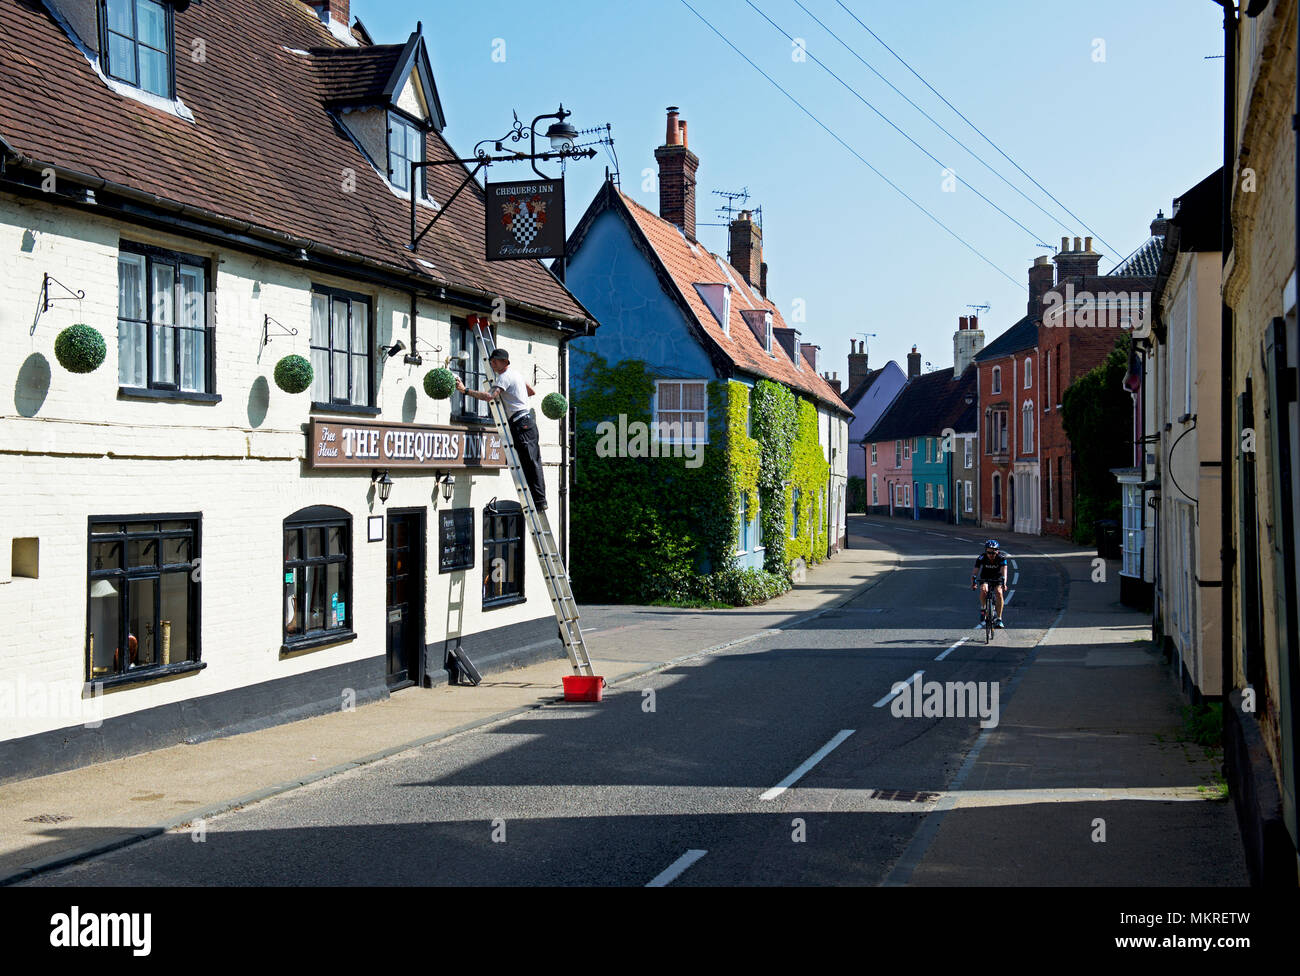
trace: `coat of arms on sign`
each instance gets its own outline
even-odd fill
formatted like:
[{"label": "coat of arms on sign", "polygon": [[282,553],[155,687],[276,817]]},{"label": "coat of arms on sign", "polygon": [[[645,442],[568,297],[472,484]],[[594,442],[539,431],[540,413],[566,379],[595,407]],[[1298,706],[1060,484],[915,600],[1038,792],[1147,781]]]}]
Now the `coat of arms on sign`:
[{"label": "coat of arms on sign", "polygon": [[537,194],[525,200],[511,199],[503,205],[502,220],[504,225],[513,235],[521,246],[529,246],[545,225],[547,218],[547,203]]}]

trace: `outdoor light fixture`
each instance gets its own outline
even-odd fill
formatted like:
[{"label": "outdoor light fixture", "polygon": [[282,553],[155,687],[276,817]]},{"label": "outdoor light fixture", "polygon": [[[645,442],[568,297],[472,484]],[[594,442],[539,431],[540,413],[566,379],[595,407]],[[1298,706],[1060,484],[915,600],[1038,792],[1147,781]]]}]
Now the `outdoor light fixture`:
[{"label": "outdoor light fixture", "polygon": [[442,472],[437,479],[437,483],[441,486],[442,496],[444,501],[450,501],[452,496],[455,484],[455,476],[448,472]]},{"label": "outdoor light fixture", "polygon": [[968,393],[965,397],[965,402],[968,406],[972,405],[975,401],[975,395]]},{"label": "outdoor light fixture", "polygon": [[388,358],[392,358],[401,352],[406,348],[403,341],[399,339],[391,347],[380,347],[385,351]]},{"label": "outdoor light fixture", "polygon": [[575,127],[565,121],[558,121],[550,126],[546,133],[553,150],[559,151],[573,144],[579,134]]},{"label": "outdoor light fixture", "polygon": [[372,472],[372,483],[374,483],[377,493],[382,503],[386,503],[390,495],[393,483],[389,475],[388,469],[374,469]]}]

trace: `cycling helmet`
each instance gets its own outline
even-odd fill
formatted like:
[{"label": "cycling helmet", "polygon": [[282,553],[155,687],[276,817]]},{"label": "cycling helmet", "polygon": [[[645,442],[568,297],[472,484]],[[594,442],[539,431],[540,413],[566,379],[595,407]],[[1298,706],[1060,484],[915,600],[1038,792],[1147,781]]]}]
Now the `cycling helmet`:
[{"label": "cycling helmet", "polygon": [[984,548],[995,550],[999,549],[999,544],[996,540],[990,539],[984,543]]}]

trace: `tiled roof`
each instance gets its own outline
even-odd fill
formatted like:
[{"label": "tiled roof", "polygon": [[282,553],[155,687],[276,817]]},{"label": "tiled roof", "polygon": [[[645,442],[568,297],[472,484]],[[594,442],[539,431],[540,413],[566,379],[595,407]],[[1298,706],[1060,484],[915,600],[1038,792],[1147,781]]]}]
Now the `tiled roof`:
[{"label": "tiled roof", "polygon": [[330,105],[369,105],[380,104],[387,94],[387,85],[405,49],[405,45],[377,45],[372,47],[350,48],[315,48],[311,53],[324,100]]},{"label": "tiled roof", "polygon": [[[763,309],[772,313],[774,329],[787,327],[777,306],[757,292],[735,268],[697,243],[691,245],[679,228],[619,192],[615,196],[644,236],[715,349],[738,370],[780,382],[846,414],[853,413],[830,384],[804,362],[798,370],[779,342],[772,341],[773,355],[767,353],[740,313],[747,309]],[[728,335],[724,331],[695,287],[695,283],[726,283],[732,285]]]},{"label": "tiled roof", "polygon": [[1141,246],[1107,273],[1106,277],[1153,277],[1158,274],[1164,243],[1164,235],[1151,237]]},{"label": "tiled roof", "polygon": [[[248,223],[251,236],[287,235],[354,260],[377,262],[399,274],[544,310],[544,315],[573,320],[591,318],[539,261],[486,262],[483,196],[476,186],[461,194],[413,254],[409,249],[409,203],[396,196],[326,109],[325,99],[350,85],[353,92],[374,84],[391,47],[372,57],[322,52],[343,46],[305,5],[295,0],[229,0],[194,4],[175,14],[175,50],[188,53],[200,37],[206,46],[201,64],[184,55],[175,58],[176,90],[195,118],[191,123],[110,90],[56,21],[38,2],[0,1],[0,136],[36,170],[48,164],[85,178],[104,197],[120,186],[224,220]],[[460,165],[428,169],[428,193],[445,202],[466,175]],[[428,135],[427,159],[457,158],[439,133]],[[345,86],[333,68],[358,59]],[[355,172],[355,189],[344,193],[344,173]],[[421,224],[434,212],[420,208]],[[324,79],[315,66],[328,62]]]},{"label": "tiled roof", "polygon": [[959,379],[954,380],[952,367],[920,375],[909,381],[863,439],[864,443],[908,438],[916,436],[937,436],[948,426],[959,432],[974,431],[978,404],[966,405],[964,396],[977,394],[977,370],[968,367]]},{"label": "tiled roof", "polygon": [[1027,314],[1005,332],[982,349],[974,358],[977,363],[998,358],[1035,347],[1038,340],[1038,330],[1035,321]]}]

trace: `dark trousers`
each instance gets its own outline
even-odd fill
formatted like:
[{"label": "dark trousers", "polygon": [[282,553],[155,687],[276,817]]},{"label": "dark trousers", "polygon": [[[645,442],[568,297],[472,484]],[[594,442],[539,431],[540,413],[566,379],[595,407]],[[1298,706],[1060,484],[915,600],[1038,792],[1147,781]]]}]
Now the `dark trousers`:
[{"label": "dark trousers", "polygon": [[538,428],[530,414],[525,413],[509,420],[510,429],[525,480],[531,490],[534,506],[539,510],[545,510],[547,506],[540,453]]}]

